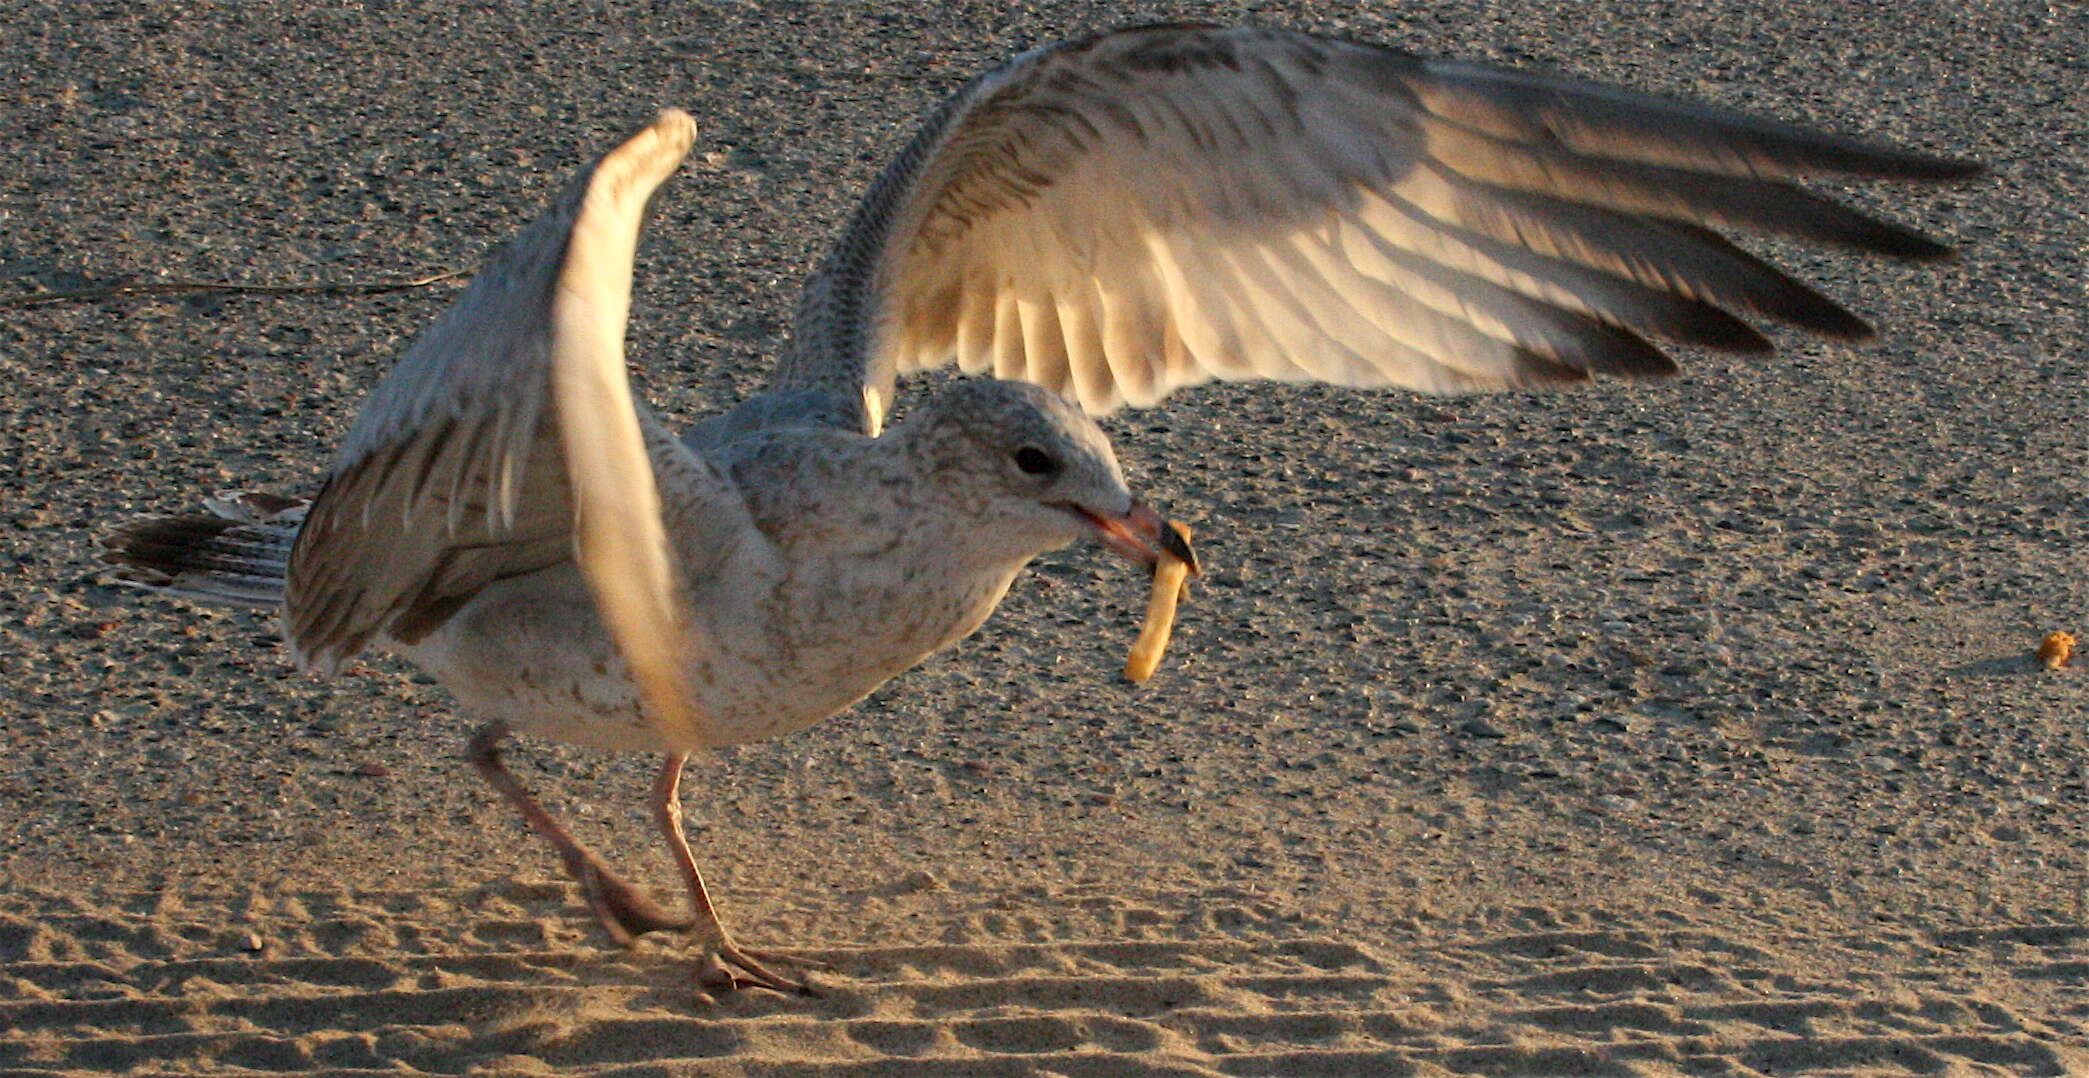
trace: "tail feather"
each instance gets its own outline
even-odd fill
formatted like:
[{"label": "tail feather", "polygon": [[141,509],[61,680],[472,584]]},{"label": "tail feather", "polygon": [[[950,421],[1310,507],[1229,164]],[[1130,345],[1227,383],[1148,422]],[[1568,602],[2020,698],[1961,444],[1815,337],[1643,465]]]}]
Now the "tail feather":
[{"label": "tail feather", "polygon": [[116,567],[116,580],[133,586],[204,601],[270,608],[283,602],[289,557],[307,508],[304,501],[250,493],[228,493],[206,501],[212,515],[194,514],[141,520],[118,529],[103,539],[102,560]]}]

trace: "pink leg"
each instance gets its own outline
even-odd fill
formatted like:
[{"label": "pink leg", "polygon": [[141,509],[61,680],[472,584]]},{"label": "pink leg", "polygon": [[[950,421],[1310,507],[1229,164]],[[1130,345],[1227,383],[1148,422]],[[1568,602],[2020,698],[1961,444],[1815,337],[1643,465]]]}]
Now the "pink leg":
[{"label": "pink leg", "polygon": [[678,786],[688,754],[669,754],[653,786],[652,805],[656,821],[688,891],[695,918],[692,931],[710,953],[698,976],[708,988],[725,991],[757,986],[782,993],[817,994],[804,983],[778,975],[763,967],[757,959],[786,964],[809,965],[818,964],[770,952],[743,950],[733,943],[715,908],[686,841]]},{"label": "pink leg", "polygon": [[504,722],[495,721],[482,728],[470,741],[466,756],[472,765],[523,817],[533,831],[553,847],[570,875],[581,885],[588,904],[602,926],[619,945],[629,946],[637,936],[656,931],[689,929],[693,921],[666,913],[640,890],[620,877],[592,852],[574,839],[523,787],[503,765],[498,750],[511,731]]}]

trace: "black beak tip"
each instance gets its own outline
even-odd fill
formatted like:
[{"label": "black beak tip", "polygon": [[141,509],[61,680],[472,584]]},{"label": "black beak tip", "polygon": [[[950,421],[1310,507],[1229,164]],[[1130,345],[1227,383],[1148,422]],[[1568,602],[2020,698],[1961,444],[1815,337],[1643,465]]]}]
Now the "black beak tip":
[{"label": "black beak tip", "polygon": [[1171,521],[1164,524],[1159,533],[1159,543],[1166,553],[1187,565],[1189,573],[1193,575],[1201,575],[1201,565],[1197,556],[1189,541],[1178,525]]}]

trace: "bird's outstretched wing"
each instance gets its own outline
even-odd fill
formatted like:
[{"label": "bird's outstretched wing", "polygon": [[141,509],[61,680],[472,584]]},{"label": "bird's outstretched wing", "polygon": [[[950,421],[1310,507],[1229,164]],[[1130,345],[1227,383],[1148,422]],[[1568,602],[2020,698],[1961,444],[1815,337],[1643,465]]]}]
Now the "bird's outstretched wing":
[{"label": "bird's outstretched wing", "polygon": [[301,664],[332,668],[381,633],[412,643],[431,632],[489,583],[577,558],[622,653],[671,743],[692,747],[702,741],[677,670],[685,632],[652,457],[666,453],[674,463],[672,497],[686,514],[728,529],[746,524],[745,508],[714,470],[692,458],[631,398],[623,349],[635,248],[650,193],[676,168],[694,140],[694,123],[671,109],[577,176],[548,210],[494,257],[376,388],[360,413],[299,536],[290,561],[285,613],[289,641]]},{"label": "bird's outstretched wing", "polygon": [[1715,232],[1738,228],[1917,259],[1949,253],[1937,241],[1839,205],[1789,182],[1812,173],[1923,180],[1971,176],[1978,166],[1560,77],[1423,58],[1391,49],[1274,30],[1160,26],[1114,32],[1029,53],[972,83],[940,108],[869,194],[806,292],[785,383],[855,385],[888,402],[894,374],[948,364],[1047,385],[1099,414],[1211,379],[1287,379],[1451,392],[1672,372],[1675,366],[1645,335],[1742,352],[1770,347],[1739,315],[1761,316],[1845,339],[1870,332],[1861,319]]}]

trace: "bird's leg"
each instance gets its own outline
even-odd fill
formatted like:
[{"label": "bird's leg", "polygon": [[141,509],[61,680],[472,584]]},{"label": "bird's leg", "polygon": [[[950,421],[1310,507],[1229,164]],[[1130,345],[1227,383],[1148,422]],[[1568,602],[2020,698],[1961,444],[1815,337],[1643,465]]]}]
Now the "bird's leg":
[{"label": "bird's leg", "polygon": [[653,786],[654,815],[688,890],[696,921],[691,931],[708,953],[698,977],[707,989],[728,991],[757,986],[785,994],[817,995],[807,984],[781,976],[763,967],[761,961],[809,967],[820,963],[781,954],[740,948],[732,940],[715,909],[685,838],[679,784],[688,754],[669,754]]},{"label": "bird's leg", "polygon": [[590,908],[607,933],[621,946],[628,946],[640,935],[655,931],[688,929],[692,923],[689,918],[670,915],[635,886],[622,879],[592,852],[568,834],[503,765],[498,748],[511,732],[504,722],[495,721],[482,728],[470,741],[466,756],[474,768],[523,816],[529,827],[554,848],[569,874],[581,885]]}]

